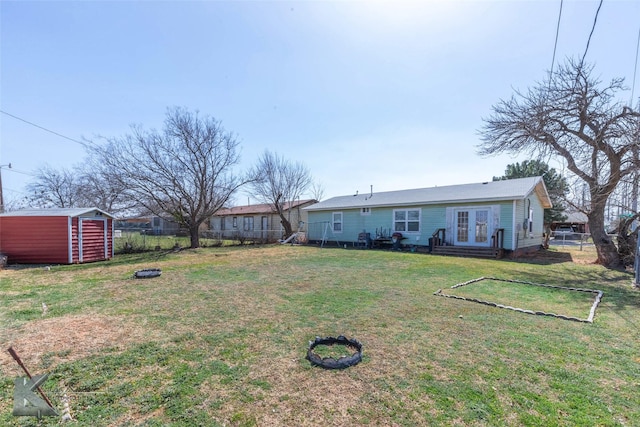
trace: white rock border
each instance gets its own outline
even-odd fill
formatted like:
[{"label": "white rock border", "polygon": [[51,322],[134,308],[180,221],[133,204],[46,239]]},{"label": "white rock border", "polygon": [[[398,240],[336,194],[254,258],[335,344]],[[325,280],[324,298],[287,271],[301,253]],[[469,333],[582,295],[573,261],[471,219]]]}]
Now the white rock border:
[{"label": "white rock border", "polygon": [[585,319],[540,311],[536,311],[508,306],[488,301],[442,293],[442,289],[437,290],[433,295],[474,302],[499,308],[504,308],[528,314],[548,316],[554,317],[566,320],[588,323],[593,323],[596,309],[600,302],[603,296],[603,291],[599,290],[558,286],[508,279],[504,279],[492,277],[482,277],[453,285],[450,289],[453,289],[468,285],[484,280],[490,280],[544,287],[565,290],[591,293],[595,294],[594,302],[590,310],[589,316]]}]

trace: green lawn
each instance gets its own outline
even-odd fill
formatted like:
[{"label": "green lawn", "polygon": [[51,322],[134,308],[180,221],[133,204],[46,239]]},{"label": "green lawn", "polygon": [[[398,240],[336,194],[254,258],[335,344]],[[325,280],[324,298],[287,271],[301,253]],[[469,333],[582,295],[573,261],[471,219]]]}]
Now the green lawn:
[{"label": "green lawn", "polygon": [[[300,426],[330,425],[411,426],[449,425],[470,426],[640,426],[640,340],[640,292],[631,289],[632,275],[584,262],[595,255],[555,248],[544,259],[480,260],[396,252],[272,245],[268,246],[204,248],[195,250],[124,255],[100,264],[0,270],[0,371],[0,426],[60,425],[60,418],[13,418],[13,379],[23,374],[5,350],[12,345],[32,373],[51,373],[43,388],[59,410],[64,392],[70,398],[71,426]],[[482,276],[601,290],[605,293],[592,324],[531,315],[433,295],[437,289],[453,294],[452,285]],[[524,308],[549,307],[586,318],[591,300],[540,290],[523,290],[513,283],[496,289],[494,282],[455,289],[498,298],[504,303]],[[340,372],[311,367],[305,357],[309,342],[316,337],[342,334],[363,343],[363,362]],[[162,268],[162,276],[154,279],[132,279],[133,271],[144,268]]]},{"label": "green lawn", "polygon": [[[471,301],[480,302],[480,301],[517,309],[568,317],[586,321],[599,293],[595,290],[582,288],[559,286],[548,284],[535,284],[531,282],[518,281],[490,278],[477,278],[476,281],[466,284],[455,285],[454,289],[444,289],[441,294],[465,298]],[[580,292],[576,289],[585,289]]]}]

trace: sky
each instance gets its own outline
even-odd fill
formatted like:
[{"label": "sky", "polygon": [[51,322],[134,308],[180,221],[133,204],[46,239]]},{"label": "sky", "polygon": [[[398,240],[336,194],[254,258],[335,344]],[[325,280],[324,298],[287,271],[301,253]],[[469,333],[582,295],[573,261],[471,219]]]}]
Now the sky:
[{"label": "sky", "polygon": [[[235,170],[240,173],[252,166],[266,149],[294,162],[302,162],[324,190],[323,199],[350,194],[483,182],[504,174],[507,164],[528,159],[509,155],[482,157],[476,153],[484,118],[490,117],[492,105],[544,80],[551,66],[584,55],[600,1],[596,0],[564,0],[556,45],[555,41],[561,0],[509,1],[90,1],[0,1],[0,132],[0,167],[5,205],[24,197],[38,167],[70,168],[83,162],[85,151],[80,141],[124,136],[135,124],[147,129],[162,129],[167,108],[178,106],[216,118],[240,140],[241,161]],[[603,0],[585,59],[595,65],[594,73],[605,82],[622,76],[630,90],[621,95],[626,102],[640,94],[640,76],[634,77],[640,20],[640,1]],[[240,191],[235,204],[255,202]],[[557,159],[547,160],[561,172],[563,165]]]}]

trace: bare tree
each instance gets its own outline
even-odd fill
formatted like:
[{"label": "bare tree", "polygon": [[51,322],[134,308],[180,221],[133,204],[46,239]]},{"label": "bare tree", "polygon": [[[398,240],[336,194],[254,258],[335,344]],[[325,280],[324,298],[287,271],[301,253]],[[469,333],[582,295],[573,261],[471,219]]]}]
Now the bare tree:
[{"label": "bare tree", "polygon": [[220,122],[213,118],[176,107],[167,110],[163,131],[145,131],[139,126],[132,126],[132,133],[119,138],[109,139],[104,147],[95,146],[91,147],[93,155],[110,173],[110,178],[117,188],[121,188],[126,199],[135,203],[138,207],[161,217],[170,219],[189,230],[191,248],[199,247],[199,229],[216,211],[222,207],[243,183],[233,172],[233,168],[239,161],[237,150],[239,143],[235,136],[223,128]]},{"label": "bare tree", "polygon": [[110,213],[114,213],[127,209],[130,205],[125,204],[122,196],[124,189],[120,184],[114,181],[111,174],[107,173],[104,165],[94,158],[88,157],[85,162],[70,169],[62,168],[56,169],[46,165],[38,170],[34,180],[26,186],[30,193],[23,202],[32,207],[48,208],[55,207],[63,208],[80,207],[97,207]]},{"label": "bare tree", "polygon": [[129,200],[124,197],[126,188],[123,183],[116,179],[110,168],[94,156],[89,155],[81,165],[76,166],[75,171],[77,177],[78,193],[78,198],[81,204],[85,206],[97,207],[112,214],[127,212],[135,208],[135,203]]},{"label": "bare tree", "polygon": [[279,216],[286,236],[290,236],[293,232],[292,226],[289,219],[285,213],[302,195],[312,183],[312,178],[309,171],[302,163],[290,161],[266,150],[259,159],[256,165],[249,173],[251,178],[250,189],[252,195],[262,202],[270,204]]},{"label": "bare tree", "polygon": [[46,165],[37,170],[34,180],[27,185],[27,189],[30,193],[28,197],[28,204],[33,207],[46,208],[66,208],[79,207],[80,202],[79,197],[79,181],[76,174],[72,171],[64,168],[58,170]]},{"label": "bare tree", "polygon": [[525,93],[517,92],[509,101],[502,100],[493,107],[493,115],[487,119],[481,132],[483,141],[479,148],[480,154],[491,155],[505,152],[514,153],[528,153],[541,160],[557,155],[565,159],[568,169],[587,186],[585,210],[598,256],[598,262],[609,267],[619,266],[621,260],[614,242],[606,233],[604,222],[607,200],[622,179],[634,173],[640,166],[632,154],[634,146],[638,144],[637,132],[640,113],[616,101],[614,96],[623,89],[623,79],[614,79],[606,87],[601,87],[601,81],[590,76],[593,68],[581,62],[569,60],[546,80]]},{"label": "bare tree", "polygon": [[324,192],[325,190],[323,185],[319,182],[312,182],[310,190],[311,196],[314,200],[321,201],[324,196]]}]

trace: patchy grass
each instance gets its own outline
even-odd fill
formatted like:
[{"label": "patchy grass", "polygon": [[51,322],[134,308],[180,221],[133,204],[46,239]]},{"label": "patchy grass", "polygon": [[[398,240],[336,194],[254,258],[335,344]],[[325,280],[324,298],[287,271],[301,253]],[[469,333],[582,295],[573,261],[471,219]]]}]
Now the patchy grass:
[{"label": "patchy grass", "polygon": [[[456,425],[464,426],[577,425],[640,425],[640,405],[637,398],[640,374],[640,345],[636,337],[640,318],[640,294],[630,289],[631,275],[590,264],[588,254],[555,249],[540,257],[501,261],[452,258],[408,253],[279,246],[210,248],[178,252],[123,255],[104,263],[0,271],[0,341],[15,348],[31,372],[52,374],[43,387],[59,409],[63,392],[71,398],[72,425],[113,426],[223,426],[360,425],[383,426]],[[573,287],[602,289],[604,296],[593,325],[535,316],[433,296],[433,292],[480,276],[488,276]],[[363,362],[342,372],[312,368],[305,357],[309,339],[342,334],[363,342]],[[12,417],[13,379],[23,373],[4,349],[0,355],[0,425],[14,426],[59,425],[58,418],[35,419]],[[538,292],[502,295],[517,304],[546,304],[582,312],[582,302]],[[162,277],[143,280],[132,279],[133,271],[144,268],[162,268]]]}]

